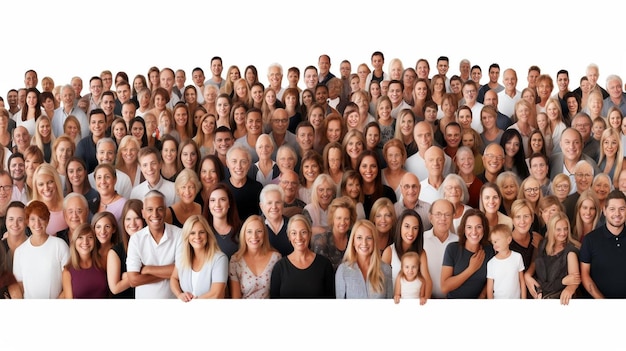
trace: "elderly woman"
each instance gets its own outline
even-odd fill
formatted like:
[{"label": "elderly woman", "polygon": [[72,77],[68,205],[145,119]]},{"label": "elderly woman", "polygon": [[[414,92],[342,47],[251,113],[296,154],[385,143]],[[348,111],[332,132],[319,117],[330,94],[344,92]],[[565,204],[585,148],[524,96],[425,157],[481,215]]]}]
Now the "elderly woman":
[{"label": "elderly woman", "polygon": [[195,172],[190,169],[183,169],[176,178],[174,184],[179,200],[169,207],[168,208],[165,214],[165,222],[176,226],[182,228],[187,219],[193,215],[200,215],[202,212],[202,205],[201,205],[195,201],[197,195],[201,188],[200,182]]},{"label": "elderly woman", "polygon": [[441,197],[451,202],[454,206],[455,210],[453,216],[452,226],[451,230],[454,230],[459,224],[464,213],[472,208],[466,204],[469,197],[469,194],[465,183],[459,175],[452,173],[445,177],[439,189],[439,193]]},{"label": "elderly woman", "polygon": [[264,186],[273,182],[280,176],[280,169],[276,162],[271,158],[274,151],[274,144],[271,137],[267,134],[261,134],[256,141],[256,153],[258,156],[258,161],[252,164],[248,173],[249,178],[256,180]]},{"label": "elderly woman", "polygon": [[242,226],[239,236],[240,248],[232,257],[229,264],[229,281],[231,298],[237,299],[241,298],[245,299],[252,298],[269,298],[271,273],[275,264],[281,259],[281,255],[270,245],[268,230],[265,224],[265,220],[261,216],[255,215],[248,218]]},{"label": "elderly woman", "polygon": [[328,210],[332,200],[335,198],[337,188],[331,177],[326,174],[320,174],[314,182],[312,187],[311,202],[304,207],[303,214],[310,222],[312,226],[313,235],[326,232],[329,228],[328,215]]},{"label": "elderly woman", "polygon": [[228,259],[225,254],[221,252],[208,222],[202,215],[192,215],[185,223],[182,230],[181,251],[175,262],[175,268],[170,279],[170,287],[174,295],[184,302],[188,302],[196,298],[224,298],[225,294],[228,275]]},{"label": "elderly woman", "polygon": [[302,215],[295,215],[289,219],[287,232],[294,251],[277,262],[272,271],[270,283],[270,298],[335,298],[335,276],[331,261],[322,255],[318,255],[309,248],[312,230],[308,219]]},{"label": "elderly woman", "polygon": [[361,298],[391,298],[393,295],[393,282],[391,278],[391,266],[381,260],[376,242],[376,227],[369,221],[362,219],[356,221],[353,229],[353,233],[347,243],[346,254],[342,263],[337,269],[335,277],[335,285],[336,297],[340,299]]},{"label": "elderly woman", "polygon": [[343,259],[346,251],[350,235],[350,231],[353,225],[356,221],[356,212],[354,203],[348,196],[343,196],[333,200],[330,205],[328,211],[328,222],[331,228],[324,233],[314,235],[312,239],[312,248],[315,253],[326,256],[330,260],[335,271]]}]

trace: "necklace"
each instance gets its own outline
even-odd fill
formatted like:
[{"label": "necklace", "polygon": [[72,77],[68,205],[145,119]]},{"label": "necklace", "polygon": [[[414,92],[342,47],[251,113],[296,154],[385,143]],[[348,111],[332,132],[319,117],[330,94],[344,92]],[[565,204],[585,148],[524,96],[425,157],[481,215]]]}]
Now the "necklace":
[{"label": "necklace", "polygon": [[107,207],[116,200],[118,196],[117,192],[116,192],[110,201],[106,204],[105,205],[102,201],[101,204],[102,205],[104,206],[104,210],[107,210]]}]

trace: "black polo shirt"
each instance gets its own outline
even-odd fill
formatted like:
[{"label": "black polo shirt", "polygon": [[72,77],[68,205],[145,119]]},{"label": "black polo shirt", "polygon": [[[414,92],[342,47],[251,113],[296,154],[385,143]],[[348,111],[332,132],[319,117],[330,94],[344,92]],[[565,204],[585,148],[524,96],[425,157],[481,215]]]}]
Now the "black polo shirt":
[{"label": "black polo shirt", "polygon": [[613,235],[604,225],[584,236],[580,252],[580,260],[581,262],[590,264],[590,273],[591,277],[602,294],[607,298],[626,298],[626,226],[619,235]]}]

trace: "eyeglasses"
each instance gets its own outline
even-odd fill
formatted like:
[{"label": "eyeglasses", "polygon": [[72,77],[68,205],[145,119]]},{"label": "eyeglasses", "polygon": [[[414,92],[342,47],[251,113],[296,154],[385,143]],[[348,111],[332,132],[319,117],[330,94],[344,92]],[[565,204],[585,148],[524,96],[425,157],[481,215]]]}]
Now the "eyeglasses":
[{"label": "eyeglasses", "polygon": [[580,178],[592,178],[593,176],[592,174],[586,173],[575,173],[575,177]]},{"label": "eyeglasses", "polygon": [[294,186],[298,186],[299,183],[296,181],[292,181],[284,180],[280,182],[281,184],[285,186],[289,185]]},{"label": "eyeglasses", "polygon": [[443,218],[441,217],[448,219],[452,217],[452,213],[444,213],[438,212],[433,214],[433,216],[436,218]]},{"label": "eyeglasses", "polygon": [[274,119],[271,121],[277,123],[281,124],[284,124],[288,122],[288,119]]},{"label": "eyeglasses", "polygon": [[531,193],[537,193],[539,191],[539,187],[535,187],[533,188],[528,188],[524,189],[525,192],[530,194]]},{"label": "eyeglasses", "polygon": [[567,184],[558,184],[560,185],[555,185],[555,188],[558,190],[565,190],[569,188],[569,185]]},{"label": "eyeglasses", "polygon": [[0,186],[0,190],[5,191],[3,192],[8,192],[12,190],[13,186],[14,185],[2,185],[4,186]]},{"label": "eyeglasses", "polygon": [[502,156],[491,154],[486,154],[484,155],[487,159],[491,160],[495,160],[500,161],[504,160],[504,157]]}]

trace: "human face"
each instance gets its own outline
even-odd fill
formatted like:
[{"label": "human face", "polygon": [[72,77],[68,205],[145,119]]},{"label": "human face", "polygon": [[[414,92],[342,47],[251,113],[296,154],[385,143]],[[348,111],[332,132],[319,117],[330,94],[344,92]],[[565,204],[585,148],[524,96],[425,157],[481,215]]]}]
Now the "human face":
[{"label": "human face", "polygon": [[214,133],[215,132],[216,122],[215,118],[213,116],[209,115],[204,120],[203,118],[201,126],[202,132],[206,135],[210,135]]},{"label": "human face", "polygon": [[160,231],[163,229],[165,212],[166,208],[164,199],[160,197],[156,196],[152,196],[144,199],[144,205],[142,211],[143,218],[146,222],[148,227],[151,232]]},{"label": "human face", "polygon": [[305,86],[309,89],[314,89],[315,87],[318,83],[318,75],[316,70],[312,69],[307,69],[304,74],[304,78]]},{"label": "human face", "polygon": [[414,121],[412,117],[409,113],[406,113],[400,117],[400,130],[403,136],[410,136],[413,134],[414,128]]},{"label": "human face", "polygon": [[429,73],[430,71],[428,63],[425,61],[419,61],[416,66],[416,69],[417,77],[423,79],[428,79]]},{"label": "human face", "polygon": [[129,100],[130,98],[130,89],[128,85],[123,85],[117,88],[117,96],[121,103],[123,103]]},{"label": "human face", "polygon": [[234,120],[237,125],[245,125],[246,111],[245,107],[241,106],[238,106],[234,111]]},{"label": "human face", "polygon": [[592,118],[594,118],[600,116],[601,110],[603,105],[603,101],[601,97],[601,96],[594,95],[589,98],[588,103],[589,114],[590,114]]},{"label": "human face", "polygon": [[351,178],[346,181],[345,189],[346,193],[345,195],[346,195],[353,199],[358,199],[360,195],[361,191],[361,186],[358,180],[359,179]]},{"label": "human face", "polygon": [[292,172],[288,172],[290,173],[285,173],[281,175],[279,184],[283,190],[285,195],[285,200],[293,200],[296,196],[299,185],[299,181],[297,175]]},{"label": "human face", "polygon": [[217,154],[225,157],[228,150],[233,146],[234,142],[233,138],[231,134],[226,132],[217,132],[214,139],[215,149]]},{"label": "human face", "polygon": [[70,182],[73,186],[81,186],[86,176],[85,168],[78,162],[74,161],[68,164],[67,175]]},{"label": "human face", "polygon": [[489,69],[489,79],[491,83],[497,83],[500,73],[500,69],[495,67],[493,67]]},{"label": "human face", "polygon": [[472,153],[468,151],[463,151],[461,152],[457,152],[455,159],[456,159],[456,164],[459,170],[459,174],[468,175],[473,173],[475,161],[474,163],[474,157]]},{"label": "human face", "polygon": [[202,183],[204,189],[208,189],[212,185],[219,181],[217,171],[214,163],[210,159],[206,159],[201,165],[200,174],[200,179]]},{"label": "human face", "polygon": [[602,202],[605,200],[611,190],[611,185],[609,180],[605,177],[598,177],[593,183],[592,187],[597,196],[598,199]]},{"label": "human face", "polygon": [[265,237],[265,225],[262,221],[258,220],[254,220],[247,224],[244,230],[244,239],[248,250],[256,251],[260,249],[263,245]]},{"label": "human face", "polygon": [[[616,111],[613,111],[609,114],[608,119],[608,123],[612,128],[616,129],[620,129],[622,123],[622,119],[620,115],[620,112]],[[603,124],[597,123],[599,124],[594,124],[594,136],[596,133],[596,126],[600,126]],[[598,131],[601,136],[601,132],[599,129]]]},{"label": "human face", "polygon": [[492,214],[497,212],[500,209],[501,201],[500,197],[494,188],[485,188],[481,195],[481,200],[486,213]]},{"label": "human face", "polygon": [[419,149],[426,150],[432,145],[433,135],[432,128],[426,123],[418,123],[414,128],[414,138],[417,144]]},{"label": "human face", "polygon": [[525,197],[528,200],[534,203],[536,203],[539,199],[541,190],[540,185],[534,178],[529,178],[526,182],[523,188]]},{"label": "human face", "polygon": [[72,107],[74,102],[75,97],[75,93],[73,89],[71,88],[63,88],[62,91],[61,96],[61,100],[66,108],[68,107]]},{"label": "human face", "polygon": [[24,233],[26,225],[25,220],[25,216],[24,209],[17,207],[12,207],[7,210],[6,215],[6,223],[7,231],[9,236],[20,235]]},{"label": "human face", "polygon": [[341,134],[341,122],[337,120],[332,120],[328,122],[328,123],[326,132],[329,143],[332,142],[340,142]]},{"label": "human face", "polygon": [[506,156],[508,156],[512,158],[520,151],[520,140],[516,137],[512,137],[512,138],[508,140],[505,144],[505,152]]},{"label": "human face", "polygon": [[25,164],[24,159],[18,157],[14,157],[16,158],[11,159],[9,166],[10,175],[12,180],[17,181],[22,181],[24,180],[26,175],[25,172]]},{"label": "human face", "polygon": [[582,143],[578,135],[574,132],[570,130],[566,130],[562,133],[561,144],[561,150],[563,150],[564,157],[568,160],[576,161],[579,160],[582,150]]},{"label": "human face", "polygon": [[454,79],[456,80],[450,80],[450,89],[452,93],[456,94],[460,94],[462,90],[462,82],[459,80]]},{"label": "human face", "polygon": [[266,160],[270,159],[273,151],[273,145],[271,141],[267,138],[263,138],[263,139],[258,140],[256,146],[256,152],[260,160]]},{"label": "human face", "polygon": [[464,234],[467,240],[466,243],[466,247],[470,246],[473,247],[479,246],[484,235],[484,227],[481,218],[478,216],[470,216],[467,217],[464,229]]},{"label": "human face", "polygon": [[358,158],[358,157],[363,150],[363,143],[358,137],[354,136],[349,139],[346,147],[347,153],[350,158],[354,159]]},{"label": "human face", "polygon": [[528,233],[533,222],[533,215],[531,209],[525,206],[518,210],[516,214],[512,217],[514,227],[518,232],[523,233]]},{"label": "human face", "polygon": [[575,115],[578,111],[579,104],[575,97],[570,97],[566,100],[567,104],[567,107],[570,114],[571,115]]},{"label": "human face", "polygon": [[43,102],[42,103],[42,107],[46,110],[54,110],[55,106],[54,104],[55,104],[54,100],[51,98],[45,98]]},{"label": "human face", "polygon": [[275,87],[280,87],[282,80],[283,76],[278,67],[271,67],[268,72],[268,80],[270,84],[270,86]]},{"label": "human face", "polygon": [[615,156],[618,149],[619,144],[619,140],[613,136],[605,137],[602,141],[602,146],[604,153],[606,157],[613,157]]},{"label": "human face", "polygon": [[13,187],[12,182],[12,180],[10,176],[5,174],[5,175],[0,176],[0,204],[4,205],[8,205],[11,200]]},{"label": "human face", "polygon": [[49,120],[43,119],[42,119],[38,127],[38,131],[40,135],[44,140],[48,140],[49,137],[50,139],[51,133],[51,128]]},{"label": "human face", "polygon": [[381,94],[382,94],[380,85],[377,83],[373,83],[375,84],[370,84],[370,93],[372,97],[376,98],[381,96]]},{"label": "human face", "polygon": [[313,148],[314,130],[312,127],[302,127],[297,130],[297,136],[296,134],[297,142],[298,144],[303,151],[308,150]]},{"label": "human face", "polygon": [[439,201],[434,204],[431,208],[431,213],[429,214],[429,218],[433,226],[434,231],[441,233],[448,232],[452,229],[456,228],[451,228],[453,219],[452,218],[454,213],[453,208],[448,202],[443,201]]},{"label": "human face", "polygon": [[449,184],[444,187],[444,198],[456,205],[460,205],[461,203],[461,199],[463,195],[463,191],[461,186],[460,185],[460,184],[454,182],[450,182]]},{"label": "human face", "polygon": [[593,201],[589,199],[585,199],[581,204],[579,211],[579,213],[580,217],[583,222],[584,223],[589,224],[593,223],[594,220],[598,209],[596,207]]},{"label": "human face", "polygon": [[541,151],[543,147],[544,143],[542,135],[539,133],[533,133],[531,136],[530,142],[530,146],[531,146],[533,152],[541,152]]},{"label": "human face", "polygon": [[530,172],[532,176],[536,179],[541,182],[545,180],[547,176],[548,172],[548,167],[546,162],[543,158],[539,157],[536,157],[530,160]]},{"label": "human face", "polygon": [[449,67],[449,65],[448,61],[443,60],[439,60],[437,63],[437,69],[440,75],[446,76],[445,75],[447,74]]},{"label": "human face", "polygon": [[445,139],[447,143],[447,145],[454,148],[454,147],[458,147],[461,140],[461,129],[455,126],[447,126],[445,130]]},{"label": "human face", "polygon": [[272,128],[273,133],[282,135],[287,132],[289,122],[289,118],[285,110],[277,110],[271,118]]},{"label": "human face", "polygon": [[319,204],[322,209],[327,209],[333,199],[335,195],[335,186],[327,182],[323,182],[316,188],[318,199]]},{"label": "human face", "polygon": [[115,138],[119,141],[125,136],[127,135],[126,125],[123,123],[116,123],[114,127],[113,128],[113,134]]},{"label": "human face", "polygon": [[424,112],[424,117],[425,121],[433,123],[437,120],[437,112],[438,112],[436,108],[428,107],[427,106]]},{"label": "human face", "polygon": [[194,201],[198,189],[196,188],[196,184],[192,181],[191,180],[179,186],[176,190],[177,193],[181,201],[185,204],[192,204]]},{"label": "human face", "polygon": [[320,169],[318,163],[313,160],[306,160],[302,165],[302,172],[307,182],[308,183],[312,184],[313,182],[317,177],[320,173]]},{"label": "human face", "polygon": [[227,159],[227,164],[230,171],[231,178],[236,181],[243,181],[246,179],[247,175],[250,165],[250,161],[248,155],[242,150],[233,150],[230,155]]},{"label": "human face", "polygon": [[375,215],[374,222],[379,233],[390,233],[394,223],[393,219],[393,215],[391,211],[386,207],[381,207]]},{"label": "human face", "polygon": [[[379,105],[377,110],[379,119],[381,119],[385,121],[389,120],[393,117],[391,116],[392,106],[386,101],[382,101]],[[400,91],[400,99],[402,99],[402,95]]]},{"label": "human face", "polygon": [[310,106],[313,102],[313,96],[309,91],[305,91],[302,95],[302,101],[303,105],[308,106]]},{"label": "human face", "polygon": [[490,238],[495,252],[499,252],[508,251],[511,240],[512,242],[512,237],[510,236],[506,236],[501,233],[493,233]]},{"label": "human face", "polygon": [[625,118],[623,119],[622,120],[621,126],[622,134],[626,135],[626,118]]},{"label": "human face", "polygon": [[370,258],[374,250],[375,245],[375,241],[374,235],[371,230],[364,226],[359,226],[355,232],[351,235],[354,235],[354,248],[357,256],[361,257]]},{"label": "human face", "polygon": [[434,91],[436,92],[445,93],[445,84],[444,80],[440,78],[436,78],[433,84]]},{"label": "human face", "polygon": [[144,222],[143,224],[143,219],[139,214],[132,210],[129,210],[124,217],[123,220],[124,227],[127,233],[131,236],[138,231],[143,228]]},{"label": "human face", "polygon": [[26,104],[28,105],[29,109],[31,108],[35,108],[37,104],[37,94],[34,92],[28,92],[27,96],[26,97]]},{"label": "human face", "polygon": [[175,142],[170,140],[167,140],[163,143],[161,153],[163,161],[166,164],[175,164],[177,160],[177,150]]},{"label": "human face", "polygon": [[92,232],[85,232],[74,239],[75,241],[74,245],[76,251],[80,257],[88,257],[95,248],[95,240],[94,236]]},{"label": "human face", "polygon": [[424,158],[426,167],[429,176],[433,176],[437,177],[442,175],[445,159],[443,150],[436,148],[431,148],[426,151]]},{"label": "human face", "polygon": [[316,108],[311,111],[309,118],[309,122],[313,125],[316,130],[322,127],[325,115],[324,110],[320,108]]},{"label": "human face", "polygon": [[115,160],[116,153],[115,152],[115,144],[108,142],[104,142],[106,143],[101,143],[99,147],[97,149],[97,159],[100,164],[108,163],[109,164],[113,164]]},{"label": "human face", "polygon": [[532,70],[528,72],[527,80],[528,82],[528,87],[533,88],[535,88],[536,82],[536,80],[539,76],[540,75],[538,71],[534,70]]},{"label": "human face", "polygon": [[541,216],[544,223],[548,223],[550,219],[551,218],[557,213],[560,211],[559,207],[556,205],[551,205],[541,211]]},{"label": "human face", "polygon": [[95,138],[99,138],[103,137],[105,132],[106,126],[106,116],[103,114],[95,114],[91,116],[90,117],[89,124],[89,128],[94,137]]},{"label": "human face", "polygon": [[251,89],[251,94],[254,101],[254,102],[259,103],[261,103],[263,99],[263,91],[261,87],[259,86],[253,86]]},{"label": "human face", "polygon": [[94,229],[98,240],[101,244],[105,244],[110,242],[113,234],[114,227],[113,223],[111,223],[110,219],[106,217],[103,217],[95,223]]},{"label": "human face", "polygon": [[616,229],[622,227],[626,218],[626,201],[619,199],[610,199],[606,205],[604,209],[604,213],[606,218],[607,224],[608,229]]},{"label": "human face", "polygon": [[212,192],[209,197],[209,208],[213,217],[218,218],[224,218],[227,216],[230,205],[227,193],[223,189],[219,189]]},{"label": "human face", "polygon": [[195,171],[196,166],[198,159],[198,155],[195,148],[193,144],[186,144],[181,151],[181,161],[182,163],[184,168],[190,169]]},{"label": "human face", "polygon": [[133,135],[137,140],[141,141],[143,136],[145,132],[145,128],[144,127],[140,122],[134,122],[131,127],[131,135]]},{"label": "human face", "polygon": [[500,188],[503,198],[508,201],[512,201],[516,199],[517,197],[519,187],[517,183],[513,178],[509,177],[503,181],[501,189]]},{"label": "human face", "polygon": [[380,141],[380,133],[378,128],[374,127],[371,127],[366,130],[365,138],[366,140],[366,147],[371,150],[374,150],[378,145]]},{"label": "human face", "polygon": [[332,228],[333,233],[346,234],[350,228],[351,221],[350,214],[350,210],[344,207],[340,207],[335,210],[333,215],[333,219]]},{"label": "human face", "polygon": [[461,126],[464,129],[470,129],[471,127],[472,119],[472,115],[471,110],[465,108],[458,111],[457,121]]},{"label": "human face", "polygon": [[139,159],[141,171],[145,179],[150,183],[148,184],[156,185],[160,179],[160,175],[161,165],[158,160],[157,155],[150,153],[152,154],[145,155]]},{"label": "human face", "polygon": [[276,191],[270,191],[265,194],[264,201],[259,204],[265,217],[271,221],[279,221],[282,219],[283,213],[284,204],[280,192]]},{"label": "human face", "polygon": [[348,78],[350,76],[351,70],[351,64],[348,62],[342,62],[340,65],[340,70],[341,78],[344,79]]},{"label": "human face", "polygon": [[365,156],[362,160],[359,166],[359,172],[363,179],[364,184],[370,184],[374,183],[379,171],[377,161],[371,156]]},{"label": "human face", "polygon": [[473,148],[475,145],[475,138],[473,134],[471,133],[465,133],[463,134],[462,135],[461,144],[462,146],[466,146],[470,148]]},{"label": "human face", "polygon": [[174,112],[174,117],[175,123],[179,126],[186,127],[188,120],[188,113],[186,108],[176,108]]},{"label": "human face", "polygon": [[417,258],[409,257],[403,259],[401,263],[402,271],[405,277],[408,281],[414,281],[417,277],[417,276],[419,269],[419,262]]},{"label": "human face", "polygon": [[192,227],[189,233],[188,240],[189,244],[193,250],[203,250],[207,246],[208,240],[208,236],[209,234],[202,224],[198,220]]},{"label": "human face", "polygon": [[115,178],[113,174],[111,174],[108,170],[104,168],[100,168],[94,176],[96,185],[96,188],[100,194],[109,195],[113,194],[115,190]]},{"label": "human face", "polygon": [[571,189],[570,184],[566,181],[561,181],[559,182],[554,184],[555,194],[559,200],[563,201],[568,195]]},{"label": "human face", "polygon": [[174,84],[174,75],[171,71],[167,70],[163,70],[160,74],[159,78],[160,82],[160,87],[166,88],[165,89],[169,92],[171,92],[171,90]]},{"label": "human face", "polygon": [[316,102],[322,105],[326,105],[329,94],[328,89],[322,86],[316,88],[315,92],[315,96]]},{"label": "human face", "polygon": [[224,118],[228,118],[230,111],[230,104],[228,99],[224,97],[219,97],[216,102],[216,106],[217,112],[219,117]]},{"label": "human face", "polygon": [[389,84],[389,88],[387,94],[387,95],[390,99],[393,105],[397,105],[401,103],[403,96],[403,94],[401,86],[399,83]]},{"label": "human face", "polygon": [[34,155],[30,155],[25,157],[25,169],[27,177],[33,178],[32,177],[32,176],[35,170],[35,169],[42,163],[37,160],[36,159]]},{"label": "human face", "polygon": [[385,155],[385,159],[389,168],[392,170],[396,170],[400,169],[403,165],[404,161],[403,156],[401,151],[398,147],[394,146],[390,147],[389,146]]},{"label": "human face", "polygon": [[358,76],[355,76],[354,78],[350,80],[350,88],[352,92],[355,92],[359,90],[360,88],[360,82]]},{"label": "human face", "polygon": [[415,83],[414,91],[414,95],[415,99],[419,101],[423,101],[427,98],[428,88],[427,84],[423,81],[419,81]]},{"label": "human face", "polygon": [[296,158],[291,152],[287,151],[284,150],[286,149],[280,149],[277,153],[276,160],[278,166],[281,171],[286,169],[293,170],[295,169],[296,162]]},{"label": "human face", "polygon": [[593,169],[589,166],[585,165],[577,168],[574,175],[575,177],[576,189],[579,193],[590,188],[593,177]]},{"label": "human face", "polygon": [[260,113],[256,112],[250,112],[246,117],[246,129],[248,134],[255,135],[260,135],[262,131],[262,117]]},{"label": "human face", "polygon": [[418,238],[419,232],[419,222],[417,218],[409,215],[404,217],[401,224],[401,234],[402,242],[406,244],[411,244]]},{"label": "human face", "polygon": [[299,221],[294,221],[288,229],[288,234],[289,240],[295,251],[301,252],[309,250],[310,234],[311,235],[306,225],[303,221],[297,220]]},{"label": "human face", "polygon": [[184,93],[184,98],[186,103],[191,104],[196,103],[197,99],[197,94],[195,88],[190,88],[192,89],[186,89]]}]

